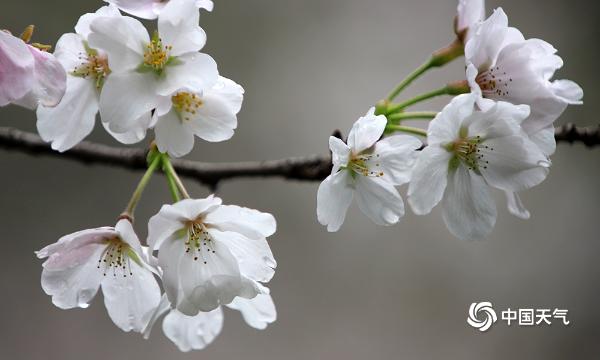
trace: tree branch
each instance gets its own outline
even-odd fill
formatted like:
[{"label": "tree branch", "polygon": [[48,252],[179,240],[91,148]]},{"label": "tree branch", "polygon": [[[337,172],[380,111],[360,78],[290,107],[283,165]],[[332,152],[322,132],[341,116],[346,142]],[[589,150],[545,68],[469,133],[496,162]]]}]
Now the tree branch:
[{"label": "tree branch", "polygon": [[[216,187],[220,181],[240,177],[279,177],[290,180],[317,181],[324,179],[331,171],[331,159],[329,155],[325,156],[314,155],[305,157],[298,157],[275,160],[250,162],[218,163],[199,162],[182,159],[173,159],[172,163],[178,173],[182,176],[191,178],[211,187]],[[68,151],[62,154],[55,151],[37,135],[8,127],[0,127],[0,148],[18,151],[34,155],[43,155],[58,156],[78,161],[87,164],[101,164],[115,166],[135,170],[147,169],[146,157],[147,151],[133,148],[117,148],[105,145],[84,141]],[[600,146],[600,126],[585,128],[579,128],[570,123],[556,129],[555,137],[558,142],[580,142],[589,147]]]}]

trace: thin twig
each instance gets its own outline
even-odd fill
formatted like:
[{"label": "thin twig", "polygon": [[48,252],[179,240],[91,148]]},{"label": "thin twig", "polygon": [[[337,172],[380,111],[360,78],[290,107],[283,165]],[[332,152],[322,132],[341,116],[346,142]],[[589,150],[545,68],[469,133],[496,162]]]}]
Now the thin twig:
[{"label": "thin twig", "polygon": [[[324,179],[331,171],[331,156],[313,155],[304,157],[296,157],[277,160],[227,163],[214,163],[193,161],[182,159],[173,159],[172,163],[179,175],[194,179],[213,188],[221,181],[240,177],[278,177],[289,180],[316,181]],[[75,160],[87,164],[99,164],[115,166],[135,170],[145,170],[147,166],[145,150],[132,148],[120,148],[84,141],[68,151],[61,154],[53,150],[38,135],[7,127],[0,127],[0,148],[27,153],[33,155],[48,155]],[[558,142],[580,142],[589,147],[600,146],[600,126],[585,128],[578,128],[571,124],[567,124],[557,128],[555,137]],[[334,136],[341,137],[337,131]]]}]

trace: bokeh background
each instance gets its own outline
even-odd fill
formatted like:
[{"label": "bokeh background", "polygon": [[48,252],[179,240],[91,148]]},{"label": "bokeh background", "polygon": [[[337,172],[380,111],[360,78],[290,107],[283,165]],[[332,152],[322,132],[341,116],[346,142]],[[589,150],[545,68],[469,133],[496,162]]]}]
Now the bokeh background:
[{"label": "bokeh background", "polygon": [[[86,228],[113,224],[141,174],[102,166],[91,167],[54,157],[33,157],[0,149],[0,260],[0,359],[249,359],[600,359],[600,291],[599,180],[600,150],[560,144],[548,180],[522,196],[533,215],[529,221],[518,220],[505,212],[503,195],[498,194],[499,218],[494,232],[485,242],[469,243],[453,238],[446,230],[438,210],[428,217],[417,217],[408,210],[401,224],[388,228],[375,226],[353,206],[341,231],[331,235],[315,221],[317,183],[288,182],[276,179],[230,181],[218,188],[224,201],[272,212],[278,219],[278,233],[269,240],[280,266],[270,286],[278,308],[279,320],[263,332],[247,327],[238,312],[226,311],[224,332],[205,351],[182,354],[156,328],[149,342],[134,334],[124,334],[110,322],[99,295],[89,309],[65,311],[55,308],[39,286],[41,263],[32,253],[66,233]],[[258,160],[327,152],[327,136],[338,127],[346,133],[353,122],[431,52],[451,40],[456,1],[348,0],[216,0],[215,12],[200,17],[209,39],[206,51],[218,61],[221,73],[244,85],[247,94],[235,138],[223,144],[208,144],[198,141],[189,159],[216,161]],[[566,65],[557,76],[575,80],[584,87],[586,106],[570,108],[559,121],[587,125],[597,123],[600,110],[598,57],[600,50],[597,4],[583,0],[488,0],[488,11],[502,5],[511,20],[528,37],[542,37],[559,49]],[[30,23],[37,24],[36,41],[54,44],[62,33],[70,32],[80,15],[102,6],[101,0],[3,0],[0,26],[17,32]],[[489,300],[498,308],[568,308],[571,326],[508,327],[502,322],[483,335],[468,326],[465,321],[470,302]],[[152,181],[139,208],[136,227],[141,237],[147,235],[146,221],[169,197],[160,175]],[[464,77],[462,58],[443,70],[433,71],[406,92],[415,94]],[[35,114],[15,107],[0,109],[0,125],[35,131]],[[118,145],[98,127],[88,139]],[[425,110],[439,110],[448,99],[440,99],[418,107]],[[193,195],[204,196],[210,191],[188,180]]]}]

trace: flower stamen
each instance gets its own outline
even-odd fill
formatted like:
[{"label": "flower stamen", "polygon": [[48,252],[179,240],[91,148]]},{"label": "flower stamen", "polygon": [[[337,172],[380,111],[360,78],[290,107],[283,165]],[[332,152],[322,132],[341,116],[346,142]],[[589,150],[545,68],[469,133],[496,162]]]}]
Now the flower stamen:
[{"label": "flower stamen", "polygon": [[185,253],[193,256],[193,260],[196,261],[202,258],[203,263],[207,265],[207,261],[202,251],[203,249],[207,254],[216,252],[214,248],[214,241],[203,222],[192,222],[188,227],[188,237],[185,243],[186,247]]},{"label": "flower stamen", "polygon": [[101,89],[107,76],[111,73],[108,62],[108,59],[106,55],[100,54],[97,51],[86,46],[86,53],[80,53],[79,60],[81,61],[80,65],[76,66],[71,73],[74,76],[93,79],[96,87],[99,91]]},{"label": "flower stamen", "polygon": [[195,115],[200,107],[204,104],[203,103],[199,96],[193,93],[185,92],[179,92],[171,98],[174,109],[177,111],[182,121],[189,121],[191,116]]},{"label": "flower stamen", "polygon": [[103,268],[103,275],[105,276],[112,271],[113,276],[116,277],[118,271],[121,271],[124,277],[133,275],[131,268],[130,257],[131,247],[127,244],[117,237],[105,240],[107,246],[106,247],[99,258],[97,267],[98,269]]},{"label": "flower stamen", "polygon": [[[380,154],[360,154],[352,156],[348,164],[348,168],[355,173],[363,176],[372,177],[382,177],[385,173],[379,169],[375,169],[376,171],[369,167],[373,158],[378,159]],[[377,162],[374,164],[376,168],[381,165]]]}]

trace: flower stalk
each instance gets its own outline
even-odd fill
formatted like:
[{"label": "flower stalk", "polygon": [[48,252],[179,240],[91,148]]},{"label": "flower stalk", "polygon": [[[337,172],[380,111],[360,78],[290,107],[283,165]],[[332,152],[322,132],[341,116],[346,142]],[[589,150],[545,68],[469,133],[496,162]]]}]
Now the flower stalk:
[{"label": "flower stalk", "polygon": [[168,155],[166,153],[161,155],[163,170],[167,177],[169,184],[170,190],[175,200],[179,198],[174,190],[178,190],[182,197],[186,199],[190,199],[190,196],[178,175],[177,174],[172,164]]},{"label": "flower stalk", "polygon": [[148,183],[161,161],[161,156],[154,156],[150,162],[148,168],[135,189],[129,202],[125,210],[120,217],[123,218],[128,218],[133,220],[134,216],[135,209]]},{"label": "flower stalk", "polygon": [[414,135],[425,137],[427,137],[427,134],[426,130],[415,127],[407,126],[393,124],[389,124],[385,127],[386,132],[402,132]]},{"label": "flower stalk", "polygon": [[386,114],[388,115],[400,112],[404,109],[410,106],[429,99],[440,96],[445,95],[450,95],[454,96],[470,92],[470,89],[466,81],[456,81],[449,83],[445,86],[435,90],[418,95],[403,102],[396,104],[391,104],[388,106]]}]

